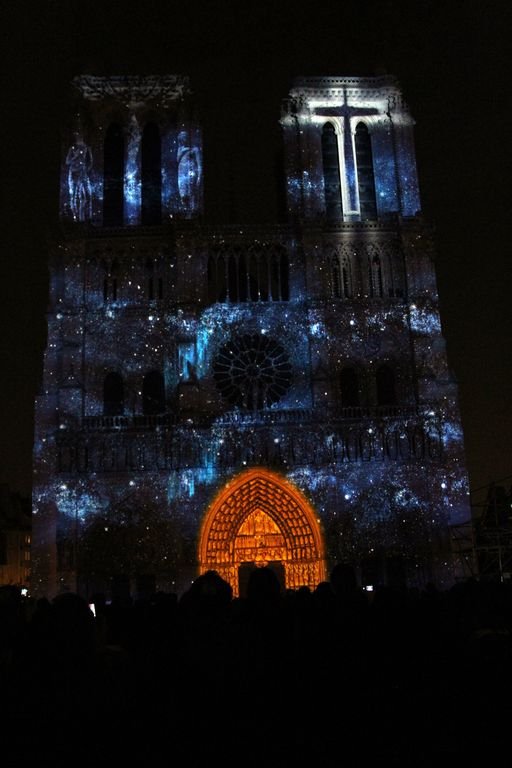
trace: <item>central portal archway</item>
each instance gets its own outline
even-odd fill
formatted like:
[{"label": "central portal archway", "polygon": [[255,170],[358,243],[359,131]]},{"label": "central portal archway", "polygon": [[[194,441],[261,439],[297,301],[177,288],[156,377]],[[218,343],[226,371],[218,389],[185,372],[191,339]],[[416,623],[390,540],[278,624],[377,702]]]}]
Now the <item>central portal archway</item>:
[{"label": "central portal archway", "polygon": [[239,571],[245,564],[282,566],[286,588],[295,589],[303,585],[312,588],[325,579],[325,553],[320,527],[312,507],[300,491],[283,477],[264,468],[253,468],[236,476],[221,490],[208,508],[202,525],[199,544],[199,560],[201,573],[213,568],[231,585],[235,596],[239,595]]}]

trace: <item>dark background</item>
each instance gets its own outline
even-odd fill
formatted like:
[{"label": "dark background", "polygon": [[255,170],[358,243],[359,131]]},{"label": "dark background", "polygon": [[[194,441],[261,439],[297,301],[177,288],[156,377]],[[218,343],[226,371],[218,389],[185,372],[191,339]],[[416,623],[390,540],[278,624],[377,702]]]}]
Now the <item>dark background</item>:
[{"label": "dark background", "polygon": [[512,476],[511,426],[511,270],[508,231],[510,212],[510,31],[512,27],[507,3],[423,0],[344,2],[274,0],[177,3],[170,0],[79,2],[72,0],[3,0],[0,23],[3,56],[2,153],[1,356],[2,364],[0,481],[9,483],[12,490],[30,494],[34,397],[40,385],[46,335],[47,241],[55,234],[58,208],[60,146],[71,78],[78,73],[188,74],[199,103],[204,132],[206,216],[212,221],[272,222],[277,216],[276,156],[279,149],[280,103],[297,75],[372,75],[387,72],[398,77],[416,123],[416,145],[423,213],[436,227],[437,269],[443,328],[451,368],[458,382],[471,490]]}]

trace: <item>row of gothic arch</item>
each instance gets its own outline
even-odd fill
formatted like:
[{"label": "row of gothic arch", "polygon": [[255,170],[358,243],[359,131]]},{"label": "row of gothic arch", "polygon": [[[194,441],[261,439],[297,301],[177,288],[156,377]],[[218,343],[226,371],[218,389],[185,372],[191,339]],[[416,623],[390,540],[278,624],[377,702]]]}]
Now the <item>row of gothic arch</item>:
[{"label": "row of gothic arch", "polygon": [[[290,299],[289,261],[286,249],[281,246],[265,248],[235,248],[217,249],[208,255],[207,269],[208,303],[277,302],[284,302]],[[401,254],[398,249],[366,245],[356,246],[333,248],[329,257],[329,290],[332,299],[351,299],[363,296],[369,298],[404,298],[406,293],[404,271]],[[90,259],[87,268],[87,282],[93,294],[97,292],[105,303],[128,299],[127,285],[135,283],[142,291],[144,298],[150,301],[163,300],[166,296],[165,262],[162,258],[147,258],[140,263],[135,275],[132,267],[129,279],[125,272],[124,265],[119,257]]]},{"label": "row of gothic arch", "polygon": [[373,245],[355,246],[351,248],[345,247],[333,249],[330,260],[331,296],[336,299],[348,299],[363,295],[369,298],[405,298],[405,281],[402,257],[397,248],[379,248]]},{"label": "row of gothic arch", "polygon": [[[152,370],[145,374],[142,385],[142,411],[144,415],[153,415],[164,414],[167,410],[166,389],[163,375],[160,371]],[[110,417],[123,415],[125,408],[125,382],[120,372],[109,372],[105,377],[103,383],[103,415]],[[365,404],[362,400],[362,385],[361,376],[356,368],[348,366],[342,369],[338,377],[339,391],[339,405],[343,408],[357,408]],[[377,406],[392,406],[398,404],[395,372],[389,364],[383,364],[376,369],[375,376],[375,397]],[[256,397],[248,406],[247,399],[242,398],[238,404],[243,404],[252,409],[265,407],[266,400],[259,401]]]},{"label": "row of gothic arch", "polygon": [[268,248],[253,248],[243,249],[239,247],[216,249],[209,255],[207,268],[208,282],[208,296],[210,303],[257,301],[287,301],[289,297],[289,271],[288,256],[285,248],[280,245]]},{"label": "row of gothic arch", "polygon": [[[112,122],[106,130],[104,144],[103,181],[103,225],[108,226],[122,226],[124,222],[125,197],[131,194],[125,183],[127,154],[125,131],[120,123]],[[162,220],[162,157],[160,129],[156,123],[149,121],[143,128],[137,150],[140,154],[140,224],[145,225],[159,225]],[[377,208],[371,139],[367,126],[361,121],[356,127],[354,139],[355,159],[360,218],[364,220],[377,220]],[[341,184],[338,138],[333,124],[327,121],[322,130],[321,139],[326,217],[328,221],[343,221],[343,198]],[[181,200],[186,207],[193,204],[194,192],[188,188],[199,183],[200,161],[195,156],[195,150],[188,146],[178,147],[177,164],[184,163],[183,172],[178,169],[178,182]]]}]

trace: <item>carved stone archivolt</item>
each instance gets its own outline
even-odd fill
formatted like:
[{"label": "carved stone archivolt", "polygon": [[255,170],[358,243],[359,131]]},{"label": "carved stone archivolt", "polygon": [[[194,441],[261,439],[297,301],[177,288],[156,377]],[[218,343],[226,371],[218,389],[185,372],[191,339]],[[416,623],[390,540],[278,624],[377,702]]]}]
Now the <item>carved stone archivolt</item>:
[{"label": "carved stone archivolt", "polygon": [[284,566],[286,587],[295,589],[301,586],[313,588],[325,578],[325,556],[322,535],[313,509],[298,489],[281,476],[262,468],[254,468],[236,477],[225,486],[211,504],[205,516],[200,536],[199,553],[200,569],[202,573],[210,569],[217,570],[231,585],[235,595],[239,595],[238,568],[245,563],[251,563],[258,567],[278,562]]},{"label": "carved stone archivolt", "polygon": [[80,91],[83,97],[92,101],[98,101],[109,97],[129,104],[146,102],[158,99],[165,106],[190,93],[189,78],[183,76],[175,75],[153,76],[104,76],[82,75],[74,78],[73,83]]}]

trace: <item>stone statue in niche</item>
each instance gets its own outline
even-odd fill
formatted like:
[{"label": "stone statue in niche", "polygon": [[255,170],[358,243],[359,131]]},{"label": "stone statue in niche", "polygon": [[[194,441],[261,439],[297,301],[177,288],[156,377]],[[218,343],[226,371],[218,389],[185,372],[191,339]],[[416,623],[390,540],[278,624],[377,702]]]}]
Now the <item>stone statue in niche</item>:
[{"label": "stone statue in niche", "polygon": [[68,168],[68,181],[69,201],[73,219],[77,221],[86,221],[92,217],[92,188],[90,178],[90,174],[92,167],[92,153],[90,147],[86,145],[81,134],[76,132],[74,142],[69,148],[66,159],[66,164]]},{"label": "stone statue in niche", "polygon": [[197,195],[199,187],[201,170],[201,164],[198,150],[195,146],[191,146],[191,142],[187,131],[181,131],[178,135],[178,147],[177,151],[178,173],[178,190],[183,208],[188,211],[192,211],[197,205]]},{"label": "stone statue in niche", "polygon": [[197,356],[195,344],[193,341],[181,341],[178,346],[178,361],[179,377],[182,382],[194,383],[198,380],[196,360]]}]

